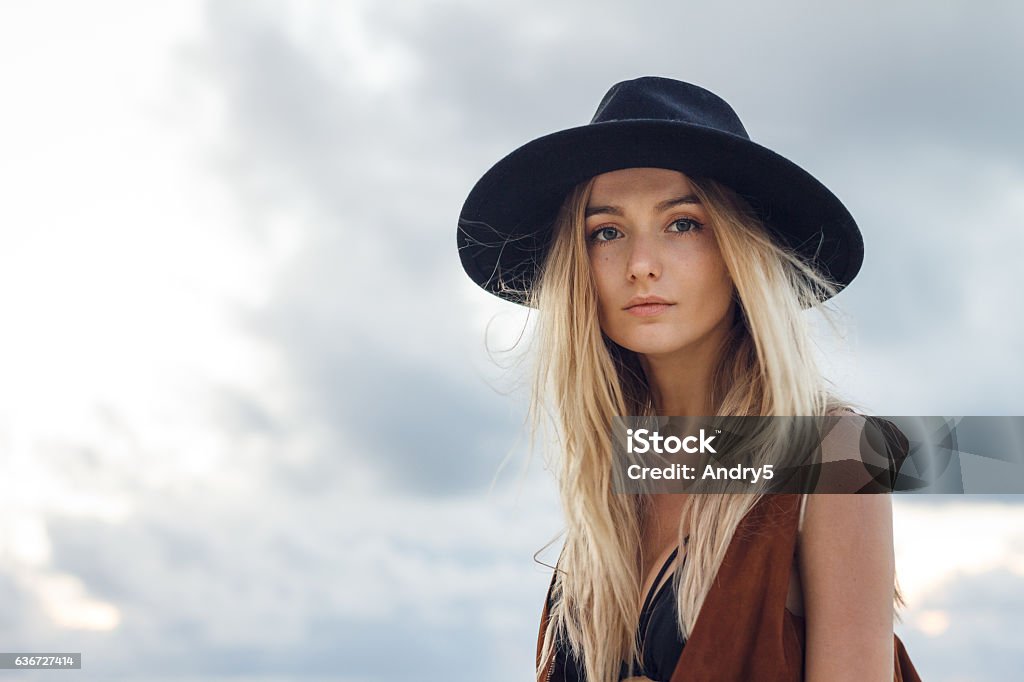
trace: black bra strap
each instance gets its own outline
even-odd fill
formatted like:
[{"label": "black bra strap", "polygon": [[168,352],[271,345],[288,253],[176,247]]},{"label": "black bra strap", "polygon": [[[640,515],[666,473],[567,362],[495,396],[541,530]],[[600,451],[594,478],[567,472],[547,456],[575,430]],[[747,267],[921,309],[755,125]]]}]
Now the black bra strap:
[{"label": "black bra strap", "polygon": [[[641,612],[642,613],[646,612],[649,607],[653,597],[657,592],[660,584],[665,573],[678,553],[678,547],[676,547],[669,556],[662,566],[656,578],[646,596]],[[684,545],[688,543],[688,534],[684,540]]]}]

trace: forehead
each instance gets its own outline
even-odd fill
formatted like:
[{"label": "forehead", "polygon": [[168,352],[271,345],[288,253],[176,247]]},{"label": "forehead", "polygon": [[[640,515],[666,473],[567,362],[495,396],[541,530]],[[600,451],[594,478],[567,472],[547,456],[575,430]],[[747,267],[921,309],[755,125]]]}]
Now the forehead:
[{"label": "forehead", "polygon": [[608,172],[595,177],[591,192],[590,203],[595,204],[613,203],[617,201],[642,200],[650,198],[654,201],[660,201],[671,193],[684,194],[693,190],[690,181],[683,173],[674,170],[657,168],[629,168]]}]

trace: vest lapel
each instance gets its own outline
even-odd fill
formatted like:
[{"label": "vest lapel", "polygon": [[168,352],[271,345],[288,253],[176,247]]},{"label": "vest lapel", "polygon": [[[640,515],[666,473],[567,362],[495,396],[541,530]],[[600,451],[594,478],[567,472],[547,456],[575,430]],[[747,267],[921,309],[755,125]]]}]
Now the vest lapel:
[{"label": "vest lapel", "polygon": [[800,495],[763,495],[739,524],[677,664],[671,682],[699,680],[731,681],[800,679],[786,672],[797,666],[802,674],[803,660],[790,660],[800,643],[792,641],[794,633],[787,625],[785,605],[795,547]]}]

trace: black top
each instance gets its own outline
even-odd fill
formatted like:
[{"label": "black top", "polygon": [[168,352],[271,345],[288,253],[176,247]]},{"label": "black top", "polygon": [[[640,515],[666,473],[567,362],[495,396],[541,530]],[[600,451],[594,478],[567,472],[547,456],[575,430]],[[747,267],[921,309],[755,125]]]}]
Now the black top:
[{"label": "black top", "polygon": [[[624,660],[621,667],[619,679],[623,680],[633,676],[645,676],[657,682],[669,682],[685,644],[685,640],[680,637],[677,625],[677,602],[671,579],[659,588],[658,587],[666,571],[679,552],[676,547],[661,568],[646,598],[640,614],[636,637],[642,653],[642,661],[635,661],[632,669]],[[570,682],[586,682],[581,662],[571,655],[564,640],[560,636],[556,641],[551,680]],[[688,540],[688,536],[684,540],[685,545]]]}]

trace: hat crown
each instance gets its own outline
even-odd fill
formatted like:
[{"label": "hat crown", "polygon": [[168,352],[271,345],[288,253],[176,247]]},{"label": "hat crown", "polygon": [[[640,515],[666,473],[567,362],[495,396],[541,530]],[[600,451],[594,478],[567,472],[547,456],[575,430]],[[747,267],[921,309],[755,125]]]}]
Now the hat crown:
[{"label": "hat crown", "polygon": [[749,140],[749,136],[738,116],[728,103],[710,91],[689,83],[661,77],[647,76],[618,83],[611,87],[601,101],[590,123],[630,120],[656,120],[681,122],[713,128]]}]

